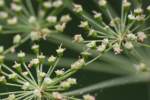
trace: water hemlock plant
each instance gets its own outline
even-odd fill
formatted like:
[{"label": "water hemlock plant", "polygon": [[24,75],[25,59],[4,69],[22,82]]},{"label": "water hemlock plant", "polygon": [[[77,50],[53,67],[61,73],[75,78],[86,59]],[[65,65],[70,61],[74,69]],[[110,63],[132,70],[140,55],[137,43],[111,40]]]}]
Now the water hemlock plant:
[{"label": "water hemlock plant", "polygon": [[[149,21],[150,15],[150,7],[149,5],[146,9],[142,8],[142,5],[140,5],[133,9],[131,8],[132,4],[132,3],[127,0],[122,0],[121,11],[121,15],[118,15],[114,14],[107,1],[108,0],[100,0],[96,2],[98,3],[101,11],[93,11],[93,17],[91,16],[85,11],[84,10],[81,5],[77,4],[72,4],[74,5],[73,10],[75,13],[82,17],[83,20],[79,26],[79,27],[83,28],[90,38],[86,39],[83,38],[81,34],[78,34],[74,36],[74,41],[86,45],[86,50],[84,51],[88,52],[92,49],[96,50],[96,51],[101,53],[113,50],[115,54],[119,54],[125,51],[129,50],[130,52],[135,47],[140,45],[149,46],[145,44],[144,45],[144,41],[147,37],[147,33],[150,28],[147,25],[146,27],[148,19]],[[108,19],[107,20],[104,18],[102,17],[106,17]]]},{"label": "water hemlock plant", "polygon": [[[150,18],[150,6],[143,8],[142,4],[140,3],[135,7],[132,8],[132,3],[127,0],[121,0],[121,11],[119,16],[113,11],[109,5],[109,1],[105,0],[92,1],[97,3],[100,11],[93,11],[93,17],[84,10],[80,4],[74,4],[70,7],[72,0],[68,0],[69,8],[65,3],[66,0],[0,0],[0,34],[7,35],[13,35],[12,46],[6,49],[4,44],[0,46],[0,87],[2,87],[0,94],[0,100],[96,100],[95,96],[87,94],[99,89],[104,88],[126,84],[128,83],[143,82],[149,81],[149,70],[150,72],[149,63],[149,49],[150,45],[148,45],[149,33],[150,27],[148,26],[148,22]],[[45,40],[44,42],[50,41],[52,35],[58,33],[63,33],[66,28],[67,23],[73,19],[69,14],[62,15],[62,10],[68,7],[68,9],[72,8],[71,10],[82,19],[82,20],[79,26],[81,28],[87,33],[86,35],[76,34],[73,41],[76,46],[74,50],[81,51],[81,56],[74,62],[70,63],[72,59],[66,60],[66,61],[62,58],[66,49],[62,47],[62,44],[58,48],[55,52],[57,53],[50,56],[45,53],[41,51],[40,46],[41,40]],[[104,81],[79,89],[72,86],[80,84],[76,78],[72,78],[72,75],[76,74],[78,71],[94,62],[96,60],[103,56],[104,53],[108,53],[107,61],[102,62],[103,64],[99,66],[99,61],[97,66],[102,70],[106,70],[105,69],[104,63],[112,63],[111,67],[105,68],[109,71],[111,70],[117,73],[117,71],[123,71],[127,73],[120,78]],[[35,44],[29,50],[35,53],[31,54],[31,55],[17,48],[17,47],[30,40],[31,44]],[[63,34],[62,37],[58,35],[54,38],[59,40],[51,40],[56,43],[60,40],[62,40],[63,45],[66,45],[71,48],[72,40],[67,38]],[[13,64],[4,61],[7,61],[6,56],[13,53],[14,53],[15,57],[13,60]],[[61,59],[62,59],[64,65],[60,67],[59,63]],[[120,67],[120,65],[125,65],[127,66]],[[6,86],[8,89],[4,90]],[[146,48],[140,48],[144,46]],[[68,63],[67,67],[65,63]],[[114,65],[116,68],[115,70]]]},{"label": "water hemlock plant", "polygon": [[[32,49],[36,55],[36,57],[32,59],[29,63],[26,63],[24,59],[25,59],[26,55],[23,51],[17,54],[19,60],[18,62],[14,62],[14,65],[10,66],[9,66],[4,63],[3,62],[4,58],[2,54],[4,50],[1,50],[0,62],[0,85],[3,86],[14,87],[13,89],[5,92],[1,92],[0,94],[1,100],[94,100],[96,99],[92,96],[88,95],[84,95],[82,99],[78,99],[73,96],[69,96],[63,95],[63,92],[66,91],[73,86],[77,84],[77,82],[75,78],[71,78],[71,76],[84,66],[85,62],[84,59],[80,59],[74,63],[69,66],[72,66],[68,69],[60,68],[58,69],[56,68],[65,50],[65,48],[60,47],[56,50],[57,56],[51,55],[51,56],[47,58],[40,52],[39,45],[36,44],[32,46]],[[48,65],[49,66],[44,65],[47,61]]]}]

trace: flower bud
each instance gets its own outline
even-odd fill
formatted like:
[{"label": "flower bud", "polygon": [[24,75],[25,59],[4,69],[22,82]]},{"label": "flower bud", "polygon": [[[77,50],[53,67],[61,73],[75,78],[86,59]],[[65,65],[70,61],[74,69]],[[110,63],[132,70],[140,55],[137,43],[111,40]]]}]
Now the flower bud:
[{"label": "flower bud", "polygon": [[83,42],[84,40],[81,34],[78,34],[74,36],[74,42],[79,43]]},{"label": "flower bud", "polygon": [[82,6],[78,4],[74,4],[73,6],[73,8],[74,6],[73,11],[77,13],[81,13],[83,10]]},{"label": "flower bud", "polygon": [[55,73],[57,76],[61,76],[64,75],[65,71],[64,73],[64,70],[56,70]]},{"label": "flower bud", "polygon": [[99,6],[104,7],[106,7],[107,3],[107,1],[105,0],[99,0],[99,3],[98,1]]},{"label": "flower bud", "polygon": [[40,53],[39,52],[39,45],[35,44],[32,46],[33,53],[34,52],[36,54]]},{"label": "flower bud", "polygon": [[61,48],[61,45],[56,51],[59,56],[62,56],[65,50],[65,48]]},{"label": "flower bud", "polygon": [[85,60],[83,59],[79,59],[79,60],[75,62],[72,64],[71,65],[71,69],[77,70],[82,68],[85,64]]},{"label": "flower bud", "polygon": [[23,90],[26,90],[30,88],[30,83],[29,82],[25,82],[22,87]]},{"label": "flower bud", "polygon": [[46,57],[42,54],[40,56],[39,54],[37,58],[39,59],[39,60],[41,64],[43,64],[45,60]]},{"label": "flower bud", "polygon": [[68,15],[63,15],[60,20],[60,22],[65,23],[69,22],[71,19],[70,15],[66,14]]},{"label": "flower bud", "polygon": [[13,68],[17,70],[18,72],[22,72],[21,64],[15,62],[15,65],[14,63]]},{"label": "flower bud", "polygon": [[18,33],[18,35],[15,35],[13,39],[13,43],[16,44],[20,43],[21,41],[21,37]]},{"label": "flower bud", "polygon": [[131,49],[134,47],[132,43],[133,42],[126,42],[124,45],[125,48],[130,50]]},{"label": "flower bud", "polygon": [[57,21],[57,17],[55,16],[48,16],[46,20],[50,23],[56,23]]},{"label": "flower bud", "polygon": [[38,66],[40,62],[38,58],[34,58],[36,59],[32,59],[30,63],[31,65],[32,67],[32,65],[36,67]]},{"label": "flower bud", "polygon": [[60,5],[61,7],[63,3],[62,0],[55,0],[54,2],[53,0],[52,6],[56,8],[60,7]]},{"label": "flower bud", "polygon": [[25,59],[25,53],[21,51],[21,52],[17,54],[17,56],[19,60],[19,61],[23,62]]},{"label": "flower bud", "polygon": [[11,80],[14,81],[18,80],[16,79],[18,78],[16,73],[12,73],[14,74],[11,74],[7,77]]},{"label": "flower bud", "polygon": [[87,44],[86,45],[87,47],[92,49],[96,48],[96,41],[92,41]]},{"label": "flower bud", "polygon": [[88,94],[83,96],[83,100],[95,100],[95,97]]},{"label": "flower bud", "polygon": [[53,56],[51,56],[48,58],[48,62],[50,66],[51,65],[55,62],[57,58]]}]

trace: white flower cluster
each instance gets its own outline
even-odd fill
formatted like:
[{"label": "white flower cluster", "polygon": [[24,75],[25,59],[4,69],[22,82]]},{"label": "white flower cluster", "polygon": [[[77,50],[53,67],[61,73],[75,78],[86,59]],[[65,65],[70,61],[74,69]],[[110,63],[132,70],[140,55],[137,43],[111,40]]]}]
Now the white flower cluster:
[{"label": "white flower cluster", "polygon": [[[40,8],[37,14],[36,13],[36,12],[33,5],[32,0],[25,0],[25,2],[24,2],[21,0],[13,0],[7,5],[5,0],[0,0],[0,8],[1,6],[0,13],[0,20],[1,20],[4,22],[0,24],[0,31],[5,33],[13,31],[11,32],[14,33],[25,33],[30,35],[31,40],[33,40],[33,41],[41,39],[41,38],[46,39],[46,37],[53,33],[59,32],[63,32],[66,27],[66,25],[71,19],[70,15],[66,14],[61,16],[59,20],[57,16],[57,15],[52,14],[50,13],[54,11],[53,10],[58,9],[63,6],[63,2],[62,0],[46,1],[37,0],[37,1],[39,4]],[[16,40],[20,37],[16,37],[16,39],[14,40]],[[19,41],[14,41],[14,43],[18,42]],[[51,10],[53,11],[49,12],[47,11]]]},{"label": "white flower cluster", "polygon": [[[74,6],[73,10],[81,16],[83,17],[84,21],[81,21],[79,27],[83,28],[89,34],[87,35],[91,37],[91,39],[88,38],[89,40],[84,39],[81,34],[78,34],[74,36],[74,42],[85,44],[87,48],[85,51],[87,51],[87,52],[92,49],[97,49],[95,50],[101,53],[111,49],[116,53],[114,54],[119,54],[125,50],[129,50],[133,49],[136,45],[144,43],[144,41],[147,37],[146,33],[149,28],[147,27],[145,27],[146,22],[149,18],[150,6],[147,7],[146,11],[143,11],[145,10],[141,8],[137,8],[132,11],[130,8],[131,7],[131,3],[127,0],[122,0],[122,8],[121,17],[118,16],[114,17],[113,16],[111,13],[111,11],[108,6],[110,6],[107,4],[107,0],[99,0],[98,5],[103,9],[101,12],[93,11],[94,15],[93,19],[91,19],[91,16],[87,15],[89,14],[84,13],[82,6],[77,4],[74,4]],[[110,22],[108,23],[103,20],[102,16],[103,12],[109,17]],[[148,12],[148,15],[144,14],[144,12]]]},{"label": "white flower cluster", "polygon": [[[28,64],[25,62],[26,54],[23,52],[18,53],[17,56],[19,60],[11,67],[3,63],[4,58],[2,56],[4,51],[4,47],[0,46],[0,72],[0,84],[6,86],[11,86],[16,88],[17,86],[17,90],[14,90],[3,93],[0,93],[0,96],[7,100],[25,100],[23,99],[29,100],[35,98],[37,99],[35,100],[46,100],[44,99],[53,100],[71,100],[71,98],[75,98],[75,97],[63,95],[63,91],[64,92],[73,86],[77,84],[77,80],[75,78],[71,78],[71,75],[78,71],[80,69],[84,66],[85,62],[84,59],[80,59],[72,64],[71,63],[71,68],[70,68],[66,70],[64,68],[55,70],[57,65],[65,50],[65,49],[60,46],[56,51],[57,55],[57,56],[52,55],[48,58],[41,53],[39,51],[39,45],[35,44],[32,47],[33,52],[38,55],[37,56],[37,57],[30,60]],[[83,98],[85,100],[95,100],[93,96],[88,95],[84,95]],[[20,36],[16,35],[15,38],[14,43],[18,43],[18,40],[20,40]],[[48,62],[48,65],[43,65]]]}]

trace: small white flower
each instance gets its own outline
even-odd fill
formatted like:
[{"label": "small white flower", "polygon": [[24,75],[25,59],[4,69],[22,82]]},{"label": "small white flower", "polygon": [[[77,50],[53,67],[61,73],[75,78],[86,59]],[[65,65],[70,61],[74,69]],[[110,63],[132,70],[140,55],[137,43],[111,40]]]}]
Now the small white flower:
[{"label": "small white flower", "polygon": [[66,27],[66,23],[61,23],[63,24],[59,24],[55,25],[55,29],[58,31],[63,32]]},{"label": "small white flower", "polygon": [[32,41],[39,40],[41,37],[37,31],[33,31],[30,33],[30,37]]},{"label": "small white flower", "polygon": [[107,38],[104,38],[102,41],[103,46],[104,45],[108,45],[109,41]]},{"label": "small white flower", "polygon": [[30,88],[30,83],[29,82],[25,82],[22,87],[23,90],[26,90]]},{"label": "small white flower", "polygon": [[144,21],[145,19],[145,15],[138,15],[137,17],[136,15],[136,20],[139,21]]},{"label": "small white flower", "polygon": [[96,46],[96,41],[92,41],[87,44],[85,45],[89,48],[95,48]]},{"label": "small white flower", "polygon": [[88,21],[81,21],[80,25],[79,26],[79,27],[84,28],[88,27],[89,26]]},{"label": "small white flower", "polygon": [[42,89],[35,89],[33,92],[33,94],[37,97],[41,98],[42,97],[41,90]]},{"label": "small white flower", "polygon": [[84,40],[81,34],[78,34],[74,36],[74,42],[79,43],[83,42]]},{"label": "small white flower", "polygon": [[17,57],[20,58],[24,58],[25,57],[25,53],[21,51],[21,52],[17,54]]},{"label": "small white flower", "polygon": [[133,42],[126,42],[124,45],[126,49],[132,49],[134,47],[132,43]]},{"label": "small white flower", "polygon": [[19,12],[22,10],[22,6],[15,3],[12,3],[11,5],[11,9],[14,11]]},{"label": "small white flower", "polygon": [[137,40],[137,36],[135,34],[131,33],[130,33],[128,34],[127,35],[127,39],[132,41],[136,41]]},{"label": "small white flower", "polygon": [[131,3],[126,0],[123,0],[123,7],[126,8],[130,7],[131,5]]},{"label": "small white flower", "polygon": [[63,100],[63,96],[59,93],[57,92],[53,92],[52,95],[54,99],[59,100]]},{"label": "small white flower", "polygon": [[14,44],[16,44],[20,43],[21,39],[21,35],[17,34],[18,35],[14,36],[13,41]]},{"label": "small white flower", "polygon": [[34,16],[30,16],[28,20],[28,22],[32,24],[36,22],[36,17]]},{"label": "small white flower", "polygon": [[32,59],[30,63],[32,65],[38,65],[40,63],[39,59],[35,58],[36,59]]},{"label": "small white flower", "polygon": [[101,6],[105,7],[107,5],[107,1],[105,0],[99,0],[98,4]]},{"label": "small white flower", "polygon": [[6,83],[6,77],[4,76],[0,76],[0,83],[3,83],[1,84]]},{"label": "small white flower", "polygon": [[51,55],[48,59],[48,63],[51,64],[55,62],[57,58],[52,55],[52,57]]},{"label": "small white flower", "polygon": [[43,4],[44,7],[47,8],[51,8],[52,6],[52,2],[50,1],[44,1]]},{"label": "small white flower", "polygon": [[63,88],[70,88],[71,85],[70,82],[66,81],[64,81],[60,83],[60,86]]},{"label": "small white flower", "polygon": [[64,73],[64,70],[56,70],[55,72],[57,76],[61,76],[64,75],[65,71]]},{"label": "small white flower", "polygon": [[61,6],[63,4],[62,0],[56,0],[52,3],[53,7],[57,8]]},{"label": "small white flower", "polygon": [[39,75],[41,78],[45,77],[46,75],[46,73],[44,72],[40,72]]},{"label": "small white flower", "polygon": [[54,81],[50,78],[48,77],[45,77],[44,80],[44,82],[42,83],[46,84],[50,84]]},{"label": "small white flower", "polygon": [[78,4],[74,4],[73,7],[74,5],[73,11],[76,11],[74,12],[79,13],[83,11],[83,10],[82,6]]},{"label": "small white flower", "polygon": [[85,65],[85,60],[83,59],[79,59],[79,60],[75,62],[72,64],[71,65],[71,69],[73,69],[77,70],[81,68]]},{"label": "small white flower", "polygon": [[94,18],[99,19],[100,18],[101,19],[102,18],[102,14],[95,11],[93,11],[94,15]]},{"label": "small white flower", "polygon": [[141,8],[136,8],[135,10],[134,8],[134,13],[136,14],[140,14],[143,13],[143,9]]},{"label": "small white flower", "polygon": [[147,8],[148,11],[150,11],[150,4]]},{"label": "small white flower", "polygon": [[3,11],[0,11],[0,19],[4,19],[8,18],[8,13]]},{"label": "small white flower", "polygon": [[83,96],[83,100],[95,100],[95,97],[88,94]]},{"label": "small white flower", "polygon": [[146,39],[147,38],[146,34],[143,32],[138,32],[137,35],[139,41],[143,42],[145,38]]},{"label": "small white flower", "polygon": [[57,17],[55,16],[48,16],[46,20],[50,23],[56,23],[57,21]]},{"label": "small white flower", "polygon": [[67,81],[72,85],[77,84],[77,80],[74,78],[68,78]]},{"label": "small white flower", "polygon": [[14,79],[13,80],[17,79],[17,74],[15,73],[11,74],[7,77],[10,79]]},{"label": "small white flower", "polygon": [[129,14],[128,17],[129,20],[136,20],[136,18],[133,14]]},{"label": "small white flower", "polygon": [[12,17],[14,18],[7,19],[7,23],[10,25],[16,25],[18,22],[18,18],[16,17]]},{"label": "small white flower", "polygon": [[134,66],[137,71],[147,71],[148,68],[147,67],[144,63],[138,63],[140,64],[135,64]]},{"label": "small white flower", "polygon": [[[97,34],[97,33],[94,29],[90,29],[89,34],[87,35],[92,36],[96,36]],[[87,27],[87,26],[86,25],[86,27]]]},{"label": "small white flower", "polygon": [[116,44],[113,44],[113,49],[115,53],[115,54],[119,54],[124,50],[121,49],[119,44],[118,43],[114,43]]},{"label": "small white flower", "polygon": [[97,47],[97,51],[102,52],[106,49],[106,45],[103,44]]},{"label": "small white flower", "polygon": [[66,14],[68,15],[63,15],[60,20],[61,22],[66,23],[71,20],[71,19],[70,15]]},{"label": "small white flower", "polygon": [[65,50],[65,48],[62,48],[60,47],[56,50],[57,54],[63,54]]}]

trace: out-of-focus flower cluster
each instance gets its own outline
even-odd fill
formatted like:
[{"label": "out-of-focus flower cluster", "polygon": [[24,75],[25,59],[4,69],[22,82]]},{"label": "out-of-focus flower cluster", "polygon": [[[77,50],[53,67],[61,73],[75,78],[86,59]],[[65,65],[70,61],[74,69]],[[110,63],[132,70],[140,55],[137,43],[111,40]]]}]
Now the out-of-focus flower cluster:
[{"label": "out-of-focus flower cluster", "polygon": [[[9,1],[5,0],[0,0],[0,32],[3,33],[16,33],[21,34],[16,37],[17,38],[19,38],[23,35],[20,33],[24,33],[24,35],[25,35],[29,34],[32,41],[37,40],[38,40],[42,38],[46,39],[46,37],[50,34],[52,34],[58,32],[63,32],[66,27],[66,25],[71,19],[71,17],[67,14],[60,17],[57,16],[58,10],[59,8],[59,12],[63,7],[63,0],[35,0],[33,4],[32,0],[13,0]],[[16,42],[18,41],[13,41]]]},{"label": "out-of-focus flower cluster", "polygon": [[[148,19],[149,21],[150,15],[150,6],[149,6],[145,9],[144,9],[140,6],[137,7],[132,10],[131,6],[132,6],[131,2],[130,2],[127,0],[122,0],[121,13],[121,15],[119,16],[115,15],[109,5],[107,1],[108,0],[99,0],[98,3],[100,7],[101,11],[102,12],[97,11],[93,11],[93,17],[92,17],[86,13],[83,9],[81,5],[75,4],[74,5],[73,10],[79,15],[83,17],[83,20],[79,26],[85,30],[90,38],[88,40],[83,38],[81,34],[78,34],[74,36],[74,41],[80,43],[85,44],[86,46],[86,51],[93,49],[101,53],[112,49],[115,53],[115,54],[119,54],[125,50],[131,50],[136,46],[140,44],[144,44],[144,40],[147,38],[147,34],[146,33],[150,28],[146,26]],[[109,20],[106,21],[104,17],[108,17]]]}]

